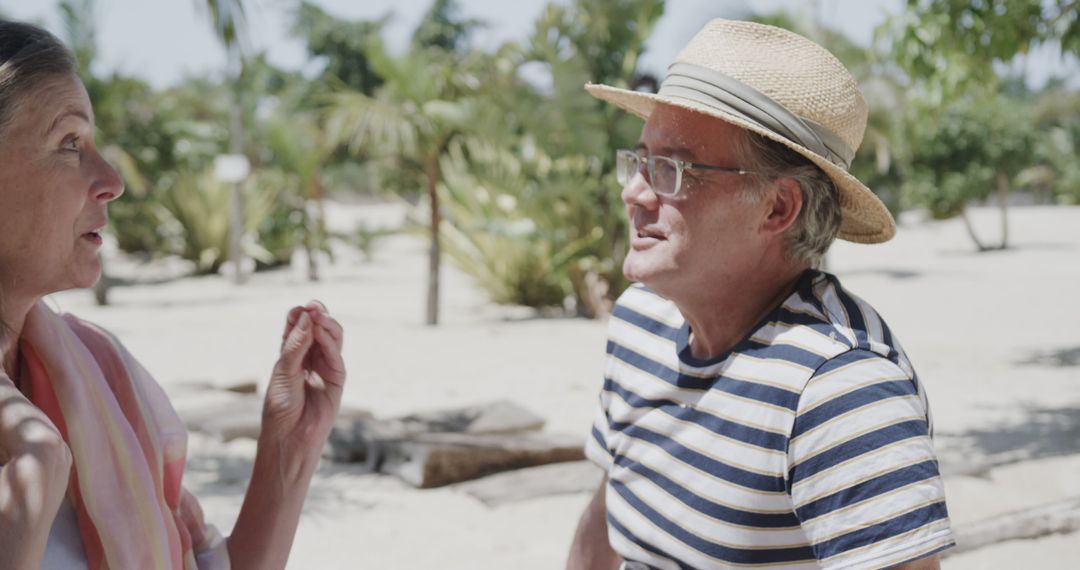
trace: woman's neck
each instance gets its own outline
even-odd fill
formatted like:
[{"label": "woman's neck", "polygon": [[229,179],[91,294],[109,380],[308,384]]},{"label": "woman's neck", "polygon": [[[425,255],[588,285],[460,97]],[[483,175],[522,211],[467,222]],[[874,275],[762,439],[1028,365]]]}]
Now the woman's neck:
[{"label": "woman's neck", "polygon": [[2,365],[4,370],[17,385],[20,372],[20,356],[19,343],[26,318],[30,310],[37,302],[39,298],[21,297],[15,295],[5,294],[0,301],[0,315],[2,315],[4,330],[0,338],[0,352],[3,356]]}]

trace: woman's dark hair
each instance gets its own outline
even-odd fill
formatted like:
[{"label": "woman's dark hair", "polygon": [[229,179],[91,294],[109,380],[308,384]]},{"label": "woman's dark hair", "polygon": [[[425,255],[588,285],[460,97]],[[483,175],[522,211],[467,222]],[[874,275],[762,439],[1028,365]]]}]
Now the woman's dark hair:
[{"label": "woman's dark hair", "polygon": [[5,131],[24,98],[41,80],[57,75],[74,74],[78,67],[74,54],[55,36],[42,28],[29,24],[0,19],[0,135]]},{"label": "woman's dark hair", "polygon": [[[77,72],[77,62],[72,52],[55,36],[42,28],[29,24],[0,19],[0,137],[3,137],[18,109],[41,81],[55,75],[69,75]],[[11,332],[0,312],[0,342]],[[0,267],[0,296],[1,300],[4,272]]]}]

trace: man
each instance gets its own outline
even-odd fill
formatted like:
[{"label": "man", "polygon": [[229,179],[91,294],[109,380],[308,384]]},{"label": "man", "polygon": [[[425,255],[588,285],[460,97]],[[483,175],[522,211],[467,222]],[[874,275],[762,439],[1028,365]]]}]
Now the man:
[{"label": "man", "polygon": [[937,552],[954,545],[935,456],[926,396],[901,346],[873,308],[841,287],[835,276],[813,270],[835,237],[861,243],[885,242],[895,234],[895,223],[880,201],[846,170],[863,136],[868,109],[852,76],[831,54],[803,37],[776,27],[715,19],[681,52],[656,95],[589,84],[589,92],[647,120],[636,148],[617,153],[617,170],[632,230],[623,272],[636,283],[619,298],[610,321],[604,387],[586,454],[606,470],[604,482],[581,518],[570,554],[569,568],[725,568],[746,566],[796,568],[938,568]]}]

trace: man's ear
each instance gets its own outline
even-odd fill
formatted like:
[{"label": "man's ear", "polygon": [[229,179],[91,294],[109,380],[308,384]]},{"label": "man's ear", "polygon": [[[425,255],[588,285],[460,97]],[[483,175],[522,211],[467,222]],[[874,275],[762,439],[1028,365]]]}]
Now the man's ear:
[{"label": "man's ear", "polygon": [[803,196],[798,182],[792,178],[779,178],[774,183],[775,191],[770,194],[768,201],[770,207],[761,228],[763,232],[775,235],[783,234],[795,221],[801,211],[803,203]]}]

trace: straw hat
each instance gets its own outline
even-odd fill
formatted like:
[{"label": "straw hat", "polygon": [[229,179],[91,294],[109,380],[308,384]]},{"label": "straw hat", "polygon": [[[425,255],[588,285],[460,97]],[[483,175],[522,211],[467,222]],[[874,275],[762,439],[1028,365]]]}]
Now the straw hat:
[{"label": "straw hat", "polygon": [[838,238],[860,243],[880,243],[888,240],[896,233],[893,218],[880,200],[847,170],[863,137],[869,110],[854,78],[832,54],[808,39],[784,29],[756,23],[718,19],[708,23],[678,55],[656,95],[594,84],[585,85],[588,92],[646,120],[657,102],[709,115],[779,142],[808,158],[832,178],[839,192],[842,220]]}]

